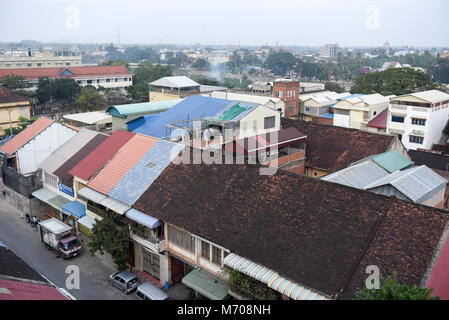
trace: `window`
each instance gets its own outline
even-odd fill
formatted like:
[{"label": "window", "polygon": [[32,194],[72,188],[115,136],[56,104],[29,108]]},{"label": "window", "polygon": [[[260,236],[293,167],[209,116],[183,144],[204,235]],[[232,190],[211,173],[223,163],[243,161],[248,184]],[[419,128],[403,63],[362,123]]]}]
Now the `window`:
[{"label": "window", "polygon": [[42,66],[42,63],[37,63],[37,66],[40,67]]},{"label": "window", "polygon": [[242,124],[242,131],[246,131],[248,128],[248,124],[245,120]]},{"label": "window", "polygon": [[410,135],[409,138],[409,142],[419,144],[423,144],[423,137]]},{"label": "window", "polygon": [[92,84],[92,80],[87,80],[87,84]]},{"label": "window", "polygon": [[306,111],[310,111],[310,107],[306,107]]},{"label": "window", "polygon": [[112,80],[108,78],[109,79],[106,79],[107,84],[108,83]]},{"label": "window", "polygon": [[392,117],[391,121],[393,122],[404,123],[404,117],[396,116],[392,116]]},{"label": "window", "polygon": [[412,118],[411,121],[412,119],[412,124],[414,125],[418,125],[425,126],[426,120],[424,119]]},{"label": "window", "polygon": [[212,262],[216,264],[221,265],[222,263],[222,250],[214,246],[212,246]]},{"label": "window", "polygon": [[168,240],[174,244],[187,250],[191,252],[195,252],[195,238],[188,233],[179,229],[175,228],[170,225],[167,226],[168,230]]},{"label": "window", "polygon": [[57,188],[57,177],[53,175],[49,174],[45,172],[44,175],[45,183],[54,187]]},{"label": "window", "polygon": [[27,66],[28,67],[32,67],[32,63],[28,63]]},{"label": "window", "polygon": [[210,260],[210,244],[204,241],[202,241],[201,244],[201,256]]},{"label": "window", "polygon": [[[271,116],[273,117],[265,117],[264,120],[264,129],[269,129],[275,127],[275,116]],[[289,111],[290,113],[290,110]]]}]

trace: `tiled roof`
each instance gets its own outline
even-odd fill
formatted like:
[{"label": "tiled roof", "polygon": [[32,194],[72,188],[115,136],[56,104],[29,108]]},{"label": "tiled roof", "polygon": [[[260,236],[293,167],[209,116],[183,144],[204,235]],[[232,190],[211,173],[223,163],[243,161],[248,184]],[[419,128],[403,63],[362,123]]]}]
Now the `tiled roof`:
[{"label": "tiled roof", "polygon": [[95,149],[90,153],[73,168],[68,173],[79,178],[87,181],[113,157],[135,134],[121,130],[117,130]]},{"label": "tiled roof", "polygon": [[330,296],[344,293],[353,298],[355,288],[363,285],[366,278],[365,267],[372,264],[379,266],[384,274],[399,273],[399,280],[408,284],[418,284],[428,266],[448,218],[441,210],[413,204],[368,192],[278,170],[274,176],[260,175],[259,165],[236,165],[176,164],[172,163],[143,194],[133,207],[154,217],[176,226],[226,248],[237,254],[269,268],[309,288]]},{"label": "tiled roof", "polygon": [[[101,76],[124,75],[132,75],[132,73],[127,70],[125,66],[82,66],[78,67],[60,67],[38,68],[29,68],[7,69],[0,69],[0,78],[6,75],[14,74],[15,75],[20,75],[25,77],[29,80],[33,79],[37,79],[47,77],[50,79],[61,78],[83,77],[86,76]],[[66,69],[70,70],[74,74],[62,75],[60,74],[66,70]]]},{"label": "tiled roof", "polygon": [[426,285],[427,288],[433,288],[433,295],[439,296],[443,300],[449,300],[449,272],[448,274],[449,266],[449,238],[448,238],[442,250],[438,259],[431,275]]},{"label": "tiled roof", "polygon": [[333,172],[344,168],[357,161],[368,157],[372,155],[382,153],[388,151],[396,136],[378,134],[361,131],[359,130],[327,125],[316,123],[282,118],[281,121],[282,128],[295,127],[301,132],[307,135],[306,158],[306,166]]},{"label": "tiled roof", "polygon": [[24,130],[18,134],[4,145],[0,149],[0,150],[5,152],[9,157],[24,145],[31,140],[41,132],[44,130],[54,122],[54,120],[45,117],[41,117],[35,121]]},{"label": "tiled roof", "polygon": [[157,141],[157,139],[142,135],[134,135],[120,150],[110,162],[88,183],[87,187],[104,194],[108,194],[114,187],[137,163]]},{"label": "tiled roof", "polygon": [[15,92],[4,87],[1,87],[0,85],[0,104],[6,103],[21,102],[29,102],[28,98],[25,97]]},{"label": "tiled roof", "polygon": [[429,152],[413,150],[409,150],[408,153],[415,165],[425,165],[431,168],[445,171],[449,171],[449,155],[440,154]]}]

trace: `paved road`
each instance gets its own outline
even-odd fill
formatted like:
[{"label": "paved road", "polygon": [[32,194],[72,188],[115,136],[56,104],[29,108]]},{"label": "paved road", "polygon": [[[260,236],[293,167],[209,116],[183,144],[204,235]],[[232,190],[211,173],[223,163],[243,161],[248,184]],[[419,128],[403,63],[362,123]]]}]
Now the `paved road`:
[{"label": "paved road", "polygon": [[[108,285],[107,279],[115,270],[110,266],[97,257],[91,255],[85,247],[81,255],[72,259],[66,260],[59,258],[52,252],[45,248],[38,238],[38,231],[30,226],[25,220],[22,213],[4,201],[0,193],[0,240],[11,249],[28,264],[45,277],[59,287],[64,288],[77,299],[84,300],[92,299],[111,300],[119,300],[123,299],[130,300],[135,300],[134,292],[127,296],[118,290]],[[80,288],[76,289],[68,290],[65,284],[68,276],[65,272],[68,265],[77,265],[80,271]]]}]

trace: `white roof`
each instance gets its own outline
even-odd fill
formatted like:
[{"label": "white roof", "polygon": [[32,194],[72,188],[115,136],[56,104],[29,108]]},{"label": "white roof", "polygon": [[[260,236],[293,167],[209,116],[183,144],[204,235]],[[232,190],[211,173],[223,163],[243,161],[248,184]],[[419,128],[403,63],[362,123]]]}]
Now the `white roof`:
[{"label": "white roof", "polygon": [[65,115],[62,117],[65,119],[79,122],[92,125],[92,124],[105,123],[112,122],[112,116],[103,112],[97,111],[93,111],[95,112],[89,112],[73,114]]},{"label": "white roof", "polygon": [[55,218],[52,218],[39,222],[40,225],[54,234],[60,234],[71,230],[71,227],[70,227],[61,221]]},{"label": "white roof", "polygon": [[199,86],[201,85],[197,83],[189,78],[185,76],[173,76],[169,77],[164,77],[150,83],[150,85],[165,87],[173,88],[194,87]]},{"label": "white roof", "polygon": [[386,97],[377,93],[374,94],[366,95],[349,98],[344,100],[354,104],[361,102],[363,102],[369,105],[373,105],[381,103],[388,103],[390,100]]},{"label": "white roof", "polygon": [[400,97],[412,96],[426,101],[430,103],[436,103],[442,101],[449,100],[449,94],[447,94],[441,91],[437,90],[430,90],[426,91],[420,92],[404,95]]}]

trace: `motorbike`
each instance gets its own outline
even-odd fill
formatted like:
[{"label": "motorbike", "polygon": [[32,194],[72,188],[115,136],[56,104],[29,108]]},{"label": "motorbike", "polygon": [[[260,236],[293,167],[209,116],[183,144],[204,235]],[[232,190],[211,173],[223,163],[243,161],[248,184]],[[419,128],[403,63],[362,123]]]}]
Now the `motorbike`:
[{"label": "motorbike", "polygon": [[32,227],[37,227],[38,223],[39,223],[40,219],[35,216],[31,217],[28,213],[25,215],[26,221],[27,223],[31,224]]}]

